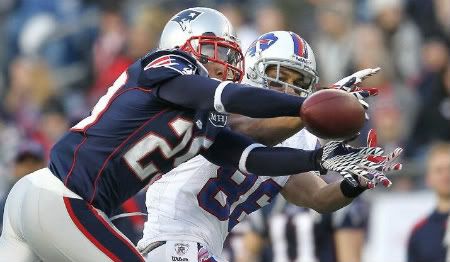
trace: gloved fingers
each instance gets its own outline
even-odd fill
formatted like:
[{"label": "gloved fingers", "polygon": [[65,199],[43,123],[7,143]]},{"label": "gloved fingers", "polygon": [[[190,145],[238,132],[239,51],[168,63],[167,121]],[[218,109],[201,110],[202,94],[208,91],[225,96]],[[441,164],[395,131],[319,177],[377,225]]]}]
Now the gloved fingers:
[{"label": "gloved fingers", "polygon": [[403,151],[403,149],[399,147],[397,147],[394,151],[389,154],[386,159],[387,162],[391,162],[399,157]]},{"label": "gloved fingers", "polygon": [[362,80],[363,80],[368,77],[373,75],[380,71],[382,69],[379,67],[375,67],[377,68],[369,68],[365,69],[355,72],[352,76],[359,78]]},{"label": "gloved fingers", "polygon": [[403,167],[404,166],[400,163],[394,163],[396,164],[392,164],[384,167],[382,171],[398,171],[402,169]]},{"label": "gloved fingers", "polygon": [[377,145],[377,134],[375,129],[370,129],[367,136],[367,147],[376,147]]},{"label": "gloved fingers", "polygon": [[370,92],[366,90],[356,90],[358,91],[354,91],[350,93],[353,94],[358,100],[362,100],[370,96]]},{"label": "gloved fingers", "polygon": [[380,183],[386,188],[391,186],[392,185],[392,181],[388,178],[387,178],[385,174],[381,173],[379,173],[375,175],[374,179],[376,180],[376,184]]},{"label": "gloved fingers", "polygon": [[397,166],[398,163],[394,164],[391,164],[392,162],[398,158],[401,154],[403,150],[403,149],[398,147],[392,152],[386,156],[387,155],[372,155],[367,157],[367,160],[374,163],[382,165],[388,167],[388,166],[391,167],[391,165],[394,169],[392,170],[400,170],[397,168],[402,168]]},{"label": "gloved fingers", "polygon": [[365,188],[371,189],[375,188],[376,184],[376,183],[367,177],[365,176],[360,176],[359,178],[358,176],[361,185],[367,187]]},{"label": "gloved fingers", "polygon": [[361,100],[358,100],[361,105],[362,105],[365,110],[366,110],[370,107],[369,106],[364,100],[360,99]]},{"label": "gloved fingers", "polygon": [[379,90],[377,89],[379,88],[363,88],[358,87],[358,88],[354,90],[356,91],[365,91],[369,93],[369,96],[374,96],[378,95]]},{"label": "gloved fingers", "polygon": [[361,147],[358,153],[359,156],[365,156],[365,159],[363,160],[367,160],[367,161],[376,163],[378,162],[372,161],[372,158],[375,159],[377,159],[374,157],[383,156],[384,152],[384,149],[380,147],[363,147],[362,149]]}]

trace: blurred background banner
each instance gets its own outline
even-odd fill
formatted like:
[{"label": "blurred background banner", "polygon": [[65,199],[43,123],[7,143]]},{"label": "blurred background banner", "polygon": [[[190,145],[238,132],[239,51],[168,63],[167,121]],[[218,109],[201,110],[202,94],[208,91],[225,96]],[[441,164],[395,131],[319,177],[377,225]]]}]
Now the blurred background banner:
[{"label": "blurred background banner", "polygon": [[364,252],[364,257],[363,261],[368,262],[391,261],[406,261],[407,255],[407,245],[411,230],[415,225],[419,221],[429,214],[434,208],[435,197],[432,193],[423,191],[418,192],[404,193],[393,193],[377,194],[373,196],[373,203],[369,220],[368,237],[366,246]]}]

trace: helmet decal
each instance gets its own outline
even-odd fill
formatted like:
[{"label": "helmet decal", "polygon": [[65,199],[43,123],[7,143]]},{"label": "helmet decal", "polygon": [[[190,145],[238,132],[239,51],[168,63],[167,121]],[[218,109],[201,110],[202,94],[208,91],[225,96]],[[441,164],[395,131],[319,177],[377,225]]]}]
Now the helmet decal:
[{"label": "helmet decal", "polygon": [[159,40],[159,49],[171,49],[175,48],[191,54],[198,62],[203,63],[213,62],[222,65],[222,80],[229,80],[237,82],[241,81],[244,74],[243,72],[245,68],[244,57],[238,41],[236,33],[231,23],[223,14],[216,10],[204,7],[195,7],[183,10],[174,15],[164,27]]},{"label": "helmet decal", "polygon": [[251,44],[247,51],[250,56],[254,56],[255,55],[257,50],[259,51],[263,51],[267,49],[272,45],[278,40],[278,37],[273,33],[268,33],[261,36],[255,41]]},{"label": "helmet decal", "polygon": [[186,10],[181,12],[175,17],[171,20],[176,22],[179,24],[183,31],[185,31],[190,27],[190,23],[195,20],[198,16],[202,14],[203,12],[198,11],[190,9],[188,9]]},{"label": "helmet decal", "polygon": [[307,59],[308,57],[308,51],[307,46],[303,38],[302,38],[298,35],[292,32],[290,32],[290,34],[293,40],[294,46],[294,54]]}]

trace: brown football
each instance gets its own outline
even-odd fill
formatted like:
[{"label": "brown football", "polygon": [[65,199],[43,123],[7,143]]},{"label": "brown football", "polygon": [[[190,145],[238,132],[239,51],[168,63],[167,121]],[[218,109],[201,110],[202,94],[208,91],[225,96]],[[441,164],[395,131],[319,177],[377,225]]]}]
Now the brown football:
[{"label": "brown football", "polygon": [[308,131],[320,138],[329,139],[343,139],[352,137],[360,131],[364,124],[365,120],[365,110],[359,102],[357,98],[351,94],[337,89],[323,89],[313,94],[305,100],[301,108],[300,115]]}]

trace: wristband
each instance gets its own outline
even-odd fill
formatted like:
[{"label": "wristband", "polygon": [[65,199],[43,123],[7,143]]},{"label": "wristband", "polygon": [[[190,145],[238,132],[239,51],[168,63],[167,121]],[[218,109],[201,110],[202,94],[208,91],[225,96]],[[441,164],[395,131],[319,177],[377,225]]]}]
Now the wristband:
[{"label": "wristband", "polygon": [[346,179],[345,179],[341,181],[340,186],[341,191],[345,197],[352,198],[354,198],[358,196],[366,190],[366,188],[360,187],[361,186],[355,187]]}]

